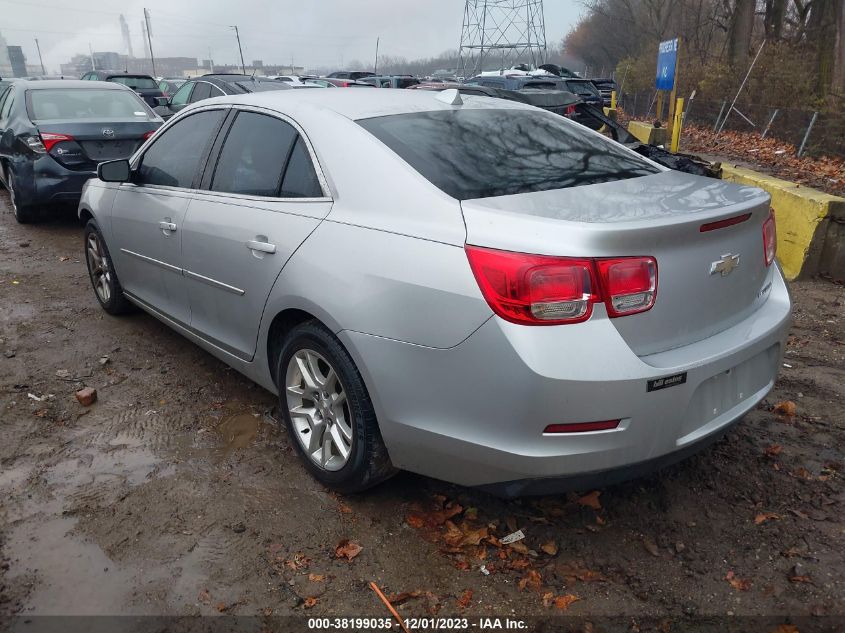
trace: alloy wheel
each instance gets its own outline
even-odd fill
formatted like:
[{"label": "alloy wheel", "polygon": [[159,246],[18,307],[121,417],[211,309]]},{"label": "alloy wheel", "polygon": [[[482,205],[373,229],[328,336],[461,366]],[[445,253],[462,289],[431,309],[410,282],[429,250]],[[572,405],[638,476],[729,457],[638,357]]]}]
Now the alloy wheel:
[{"label": "alloy wheel", "polygon": [[107,304],[112,296],[112,283],[110,267],[107,255],[106,256],[99,237],[96,232],[90,232],[87,239],[86,250],[89,271],[94,289],[102,303]]},{"label": "alloy wheel", "polygon": [[311,349],[304,348],[297,351],[288,362],[285,381],[286,401],[297,439],[313,463],[326,471],[338,471],[346,465],[352,452],[352,419],[345,390],[336,371],[324,356]]}]

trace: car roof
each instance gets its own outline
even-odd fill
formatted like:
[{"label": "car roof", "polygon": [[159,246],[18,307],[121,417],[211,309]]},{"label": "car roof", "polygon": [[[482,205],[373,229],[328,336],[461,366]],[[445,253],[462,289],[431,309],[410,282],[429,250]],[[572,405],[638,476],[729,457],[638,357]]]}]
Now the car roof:
[{"label": "car roof", "polygon": [[127,88],[119,84],[107,82],[95,82],[79,80],[21,80],[14,83],[24,85],[27,90],[36,90],[54,88],[60,88],[65,89],[74,88],[108,90],[126,90]]},{"label": "car roof", "polygon": [[117,76],[126,77],[141,77],[152,78],[152,76],[148,74],[140,73],[130,73],[125,71],[115,70],[98,70],[94,71],[96,74],[108,77],[113,77]]},{"label": "car roof", "polygon": [[335,113],[348,119],[354,120],[399,114],[462,109],[533,109],[529,106],[515,102],[478,96],[462,95],[463,106],[451,106],[438,98],[443,92],[425,91],[287,90],[218,97],[198,102],[205,105],[217,103],[250,105],[279,111],[303,119],[317,117],[322,113]]}]

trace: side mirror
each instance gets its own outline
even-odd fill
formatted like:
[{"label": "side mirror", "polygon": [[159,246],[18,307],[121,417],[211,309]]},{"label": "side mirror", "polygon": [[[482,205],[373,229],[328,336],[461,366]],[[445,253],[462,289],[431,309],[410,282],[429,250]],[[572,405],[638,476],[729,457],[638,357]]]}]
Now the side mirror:
[{"label": "side mirror", "polygon": [[156,105],[159,106],[168,106],[170,102],[170,101],[169,97],[161,96],[159,97],[155,97]]},{"label": "side mirror", "polygon": [[97,167],[97,177],[104,182],[129,182],[131,173],[129,160],[121,159],[99,163]]}]

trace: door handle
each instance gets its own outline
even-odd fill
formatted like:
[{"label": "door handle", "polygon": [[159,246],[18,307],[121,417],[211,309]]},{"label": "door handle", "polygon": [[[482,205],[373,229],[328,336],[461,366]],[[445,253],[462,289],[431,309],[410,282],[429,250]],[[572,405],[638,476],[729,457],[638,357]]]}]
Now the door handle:
[{"label": "door handle", "polygon": [[159,221],[159,227],[164,231],[173,232],[177,230],[177,226],[175,223],[167,221]]},{"label": "door handle", "polygon": [[276,252],[276,245],[261,241],[252,240],[247,242],[246,245],[250,250],[264,253],[273,254]]}]

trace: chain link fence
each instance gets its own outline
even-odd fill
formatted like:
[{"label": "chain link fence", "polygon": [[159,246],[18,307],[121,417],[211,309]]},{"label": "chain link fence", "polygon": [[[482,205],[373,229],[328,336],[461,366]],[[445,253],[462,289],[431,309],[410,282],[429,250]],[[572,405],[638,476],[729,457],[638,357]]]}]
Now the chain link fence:
[{"label": "chain link fence", "polygon": [[[717,132],[719,129],[740,131],[776,139],[794,145],[797,153],[803,147],[802,155],[819,156],[824,155],[845,158],[845,115],[808,110],[759,105],[737,105],[725,120],[731,105],[731,99],[715,100],[694,99],[690,101],[685,100],[685,124],[691,123]],[[620,103],[628,116],[635,119],[652,119],[656,113],[655,94],[651,93],[623,93]],[[667,106],[664,106],[664,118],[666,114]]]}]

